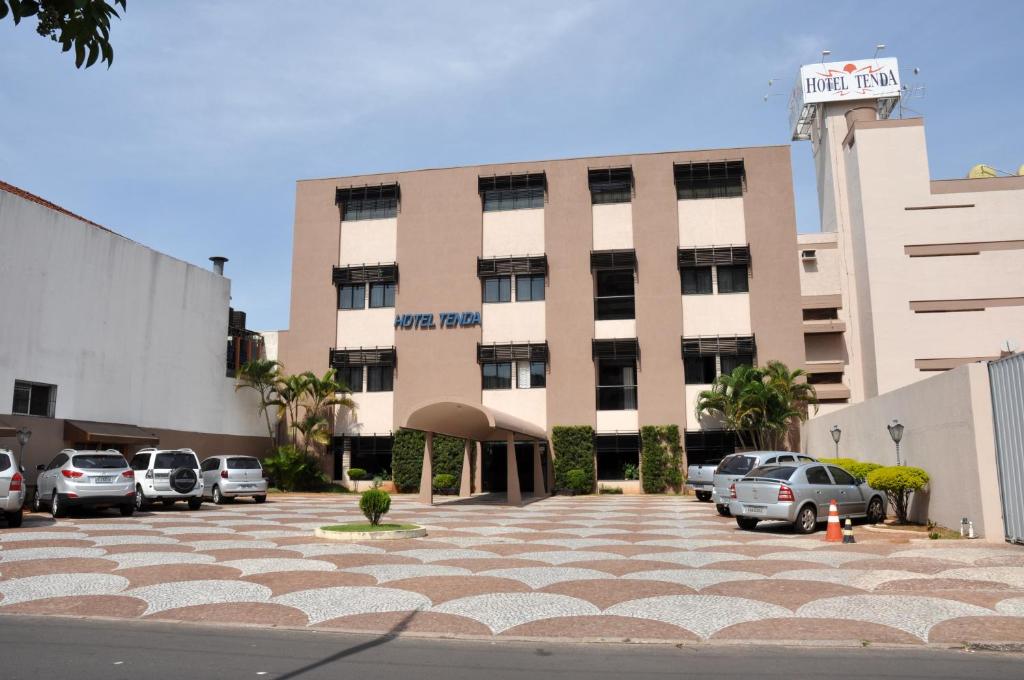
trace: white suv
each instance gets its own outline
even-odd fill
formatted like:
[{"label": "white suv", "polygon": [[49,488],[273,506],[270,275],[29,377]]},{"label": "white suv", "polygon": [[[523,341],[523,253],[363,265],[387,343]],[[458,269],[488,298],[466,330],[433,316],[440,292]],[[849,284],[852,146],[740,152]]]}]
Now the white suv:
[{"label": "white suv", "polygon": [[144,448],[135,454],[130,465],[135,474],[136,487],[135,502],[137,510],[142,510],[144,506],[159,499],[166,505],[170,505],[179,500],[187,501],[189,509],[198,510],[202,503],[203,487],[199,461],[194,451],[188,448],[168,450],[161,450],[153,448]]},{"label": "white suv", "polygon": [[18,466],[13,452],[7,449],[0,449],[0,510],[7,520],[8,527],[13,528],[20,527],[22,523],[23,511],[25,496],[25,485],[24,476]]}]

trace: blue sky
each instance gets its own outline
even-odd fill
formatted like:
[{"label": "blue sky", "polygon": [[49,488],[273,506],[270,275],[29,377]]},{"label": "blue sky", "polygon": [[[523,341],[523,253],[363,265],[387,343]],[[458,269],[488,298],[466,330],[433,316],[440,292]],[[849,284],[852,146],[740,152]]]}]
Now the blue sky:
[{"label": "blue sky", "polygon": [[[906,103],[926,117],[932,177],[959,177],[976,161],[1013,171],[1023,163],[1021,42],[1024,2],[659,2],[654,0],[577,2],[519,0],[515,3],[310,0],[292,3],[251,0],[130,2],[124,19],[114,25],[115,66],[76,71],[70,57],[26,27],[0,21],[0,177],[161,251],[206,267],[209,254],[228,255],[234,307],[247,310],[251,328],[287,328],[295,179],[442,166],[618,153],[789,143],[785,95],[764,100],[769,78],[781,79],[770,91],[787,92],[800,64],[819,61],[821,49],[831,49],[835,60],[869,57],[879,42],[907,68],[917,66],[926,96]],[[818,230],[817,207],[809,145],[799,142],[793,148],[799,231]]]}]

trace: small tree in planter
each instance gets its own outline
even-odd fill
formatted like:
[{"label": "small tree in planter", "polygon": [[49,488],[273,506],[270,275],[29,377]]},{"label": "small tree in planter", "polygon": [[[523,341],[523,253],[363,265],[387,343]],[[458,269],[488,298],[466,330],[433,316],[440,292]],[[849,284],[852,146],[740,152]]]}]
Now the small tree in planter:
[{"label": "small tree in planter", "polygon": [[382,517],[389,511],[391,500],[390,495],[386,492],[380,489],[371,489],[364,492],[361,496],[359,504],[361,510],[372,526],[378,526]]},{"label": "small tree in planter", "polygon": [[566,488],[573,495],[581,495],[590,493],[593,488],[593,480],[591,475],[584,470],[578,469],[573,469],[566,472]]},{"label": "small tree in planter", "polygon": [[892,466],[877,469],[870,472],[867,477],[867,482],[872,488],[886,492],[889,503],[896,515],[898,524],[908,524],[907,516],[911,494],[925,487],[929,480],[928,474],[920,468],[904,466]]},{"label": "small tree in planter", "polygon": [[353,467],[348,470],[348,476],[350,480],[357,481],[362,480],[367,478],[367,474],[365,470],[361,468],[357,468]]},{"label": "small tree in planter", "polygon": [[436,492],[443,495],[455,495],[458,491],[457,483],[454,475],[442,473],[434,476],[432,483],[433,489]]}]

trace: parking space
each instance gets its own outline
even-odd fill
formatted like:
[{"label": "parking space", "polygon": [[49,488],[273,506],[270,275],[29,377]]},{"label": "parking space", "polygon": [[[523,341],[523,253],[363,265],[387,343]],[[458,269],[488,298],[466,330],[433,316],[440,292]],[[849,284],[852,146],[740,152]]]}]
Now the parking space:
[{"label": "parking space", "polygon": [[769,526],[747,533],[706,505],[685,497],[555,497],[520,508],[459,502],[423,507],[410,498],[395,497],[388,521],[423,523],[429,530],[427,538],[350,544],[315,539],[311,531],[321,525],[361,519],[354,496],[288,496],[274,496],[264,505],[242,502],[190,512],[183,506],[155,509],[124,519],[116,513],[78,516],[54,522],[46,515],[27,515],[23,529],[0,531],[0,613],[119,617],[439,635],[692,641],[709,640],[863,641],[913,644],[992,640],[1024,642],[1024,548],[973,541],[921,541],[881,536],[859,526],[856,545],[825,544],[823,531],[807,537]]}]

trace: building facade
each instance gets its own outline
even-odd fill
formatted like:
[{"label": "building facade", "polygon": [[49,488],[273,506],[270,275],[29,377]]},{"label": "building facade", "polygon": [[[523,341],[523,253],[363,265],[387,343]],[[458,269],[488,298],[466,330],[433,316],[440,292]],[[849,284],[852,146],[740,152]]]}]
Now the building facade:
[{"label": "building facade", "polygon": [[223,276],[159,253],[13,186],[0,183],[0,303],[5,319],[0,331],[0,445],[18,450],[14,434],[20,428],[31,430],[24,466],[34,474],[35,464],[49,462],[61,448],[116,448],[128,453],[144,445],[193,448],[202,456],[223,453],[264,453],[268,447],[267,427],[257,411],[257,401],[246,391],[236,392],[231,375],[238,359],[252,354],[259,347],[237,313],[229,313],[230,281]]},{"label": "building facade", "polygon": [[691,459],[719,455],[733,444],[716,422],[701,422],[694,413],[695,397],[720,373],[738,364],[778,359],[795,368],[804,365],[798,269],[792,259],[796,241],[789,147],[781,146],[555,160],[299,181],[297,185],[290,327],[279,335],[279,356],[289,372],[335,370],[352,388],[358,408],[335,423],[335,478],[344,479],[349,466],[377,472],[389,467],[391,436],[426,405],[443,401],[478,406],[549,434],[558,425],[590,425],[596,430],[597,478],[622,482],[627,467],[639,464],[639,427],[674,424],[685,432],[684,445]]}]

